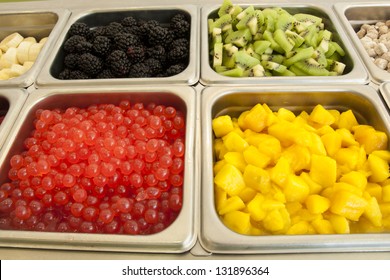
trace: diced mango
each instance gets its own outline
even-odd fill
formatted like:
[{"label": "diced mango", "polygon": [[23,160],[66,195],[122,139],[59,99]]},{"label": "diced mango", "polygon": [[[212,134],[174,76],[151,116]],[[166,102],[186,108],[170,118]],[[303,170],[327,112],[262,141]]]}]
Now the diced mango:
[{"label": "diced mango", "polygon": [[372,126],[366,125],[359,125],[354,127],[354,134],[356,141],[363,145],[367,153],[368,154],[369,154],[376,150],[383,150],[387,148],[387,141],[388,143],[387,135],[383,132],[375,130]]},{"label": "diced mango", "polygon": [[354,185],[348,184],[350,183],[340,182],[336,182],[333,186],[334,192],[342,191],[346,191],[354,194],[358,196],[362,197],[363,193],[363,190],[359,188]]},{"label": "diced mango", "polygon": [[327,154],[326,149],[322,141],[320,136],[315,133],[310,133],[306,136],[311,140],[308,142],[308,146],[307,146],[312,154],[322,155],[326,156]]},{"label": "diced mango", "polygon": [[228,151],[225,145],[222,140],[223,139],[216,139],[214,142],[214,150],[217,158],[222,160],[226,152],[228,152]]},{"label": "diced mango", "polygon": [[346,111],[341,113],[338,120],[338,127],[341,128],[345,128],[349,130],[351,130],[354,126],[358,125],[358,123],[356,118],[352,110],[348,110]]},{"label": "diced mango", "polygon": [[323,188],[323,186],[314,181],[313,180],[307,172],[302,172],[300,175],[300,176],[306,183],[309,187],[310,191],[310,194],[317,194],[321,192]]},{"label": "diced mango", "polygon": [[342,147],[356,146],[360,144],[355,140],[355,139],[354,135],[351,132],[351,131],[345,128],[339,128],[341,129],[336,129],[336,133],[338,133],[341,137],[342,143]]},{"label": "diced mango", "polygon": [[270,163],[271,159],[268,155],[262,153],[254,146],[248,146],[243,152],[243,159],[244,157],[246,163],[249,164],[251,164],[258,167],[263,168],[267,166]]},{"label": "diced mango", "polygon": [[294,202],[287,202],[286,204],[286,208],[290,215],[291,216],[295,215],[298,211],[302,209],[302,205],[301,203],[297,201],[292,201]]},{"label": "diced mango", "polygon": [[263,203],[265,199],[263,195],[258,193],[247,205],[248,212],[250,213],[251,218],[255,221],[262,221],[265,217],[267,213],[263,208]]},{"label": "diced mango", "polygon": [[245,169],[243,175],[244,181],[246,185],[247,186],[251,188],[264,194],[265,194],[269,192],[271,188],[271,180],[269,174],[266,170],[263,169],[250,164],[248,164]]},{"label": "diced mango", "polygon": [[323,219],[323,218],[322,214],[315,214],[311,213],[308,209],[302,208],[302,209],[296,212],[292,217],[292,222],[293,224],[299,221],[304,221],[311,222],[318,219]]},{"label": "diced mango", "polygon": [[286,234],[291,235],[299,235],[308,234],[309,228],[309,223],[306,221],[300,221],[295,224],[294,224],[290,227],[286,233]]},{"label": "diced mango", "polygon": [[294,201],[302,202],[306,199],[310,192],[310,188],[302,178],[298,176],[293,174],[289,174],[286,181],[284,185],[284,189],[283,190],[287,201],[291,202]]},{"label": "diced mango", "polygon": [[331,213],[328,218],[328,219],[332,225],[333,228],[336,233],[341,234],[346,234],[350,233],[350,228],[348,220],[344,216],[336,215],[338,214],[333,214]]},{"label": "diced mango", "polygon": [[289,162],[292,169],[295,173],[305,169],[308,170],[310,167],[311,154],[307,148],[300,145],[294,144],[284,150],[283,154],[282,152],[282,156],[286,158]]},{"label": "diced mango", "polygon": [[230,196],[238,195],[245,187],[245,184],[243,176],[241,172],[233,165],[229,164],[225,164],[219,172],[215,175],[214,179],[214,183],[219,187],[226,191]]},{"label": "diced mango", "polygon": [[258,192],[252,188],[248,187],[245,187],[238,195],[242,200],[245,204],[246,203],[253,199],[253,198]]},{"label": "diced mango", "polygon": [[249,234],[251,227],[250,219],[250,215],[251,214],[240,211],[233,211],[228,213],[223,216],[223,221],[226,226],[232,230],[238,233],[243,234]]},{"label": "diced mango", "polygon": [[288,121],[293,122],[296,116],[295,115],[293,112],[283,107],[279,109],[277,113],[277,116],[279,119]]},{"label": "diced mango", "polygon": [[289,214],[285,208],[280,208],[282,209],[277,209],[273,210],[267,214],[268,215],[264,218],[263,223],[265,229],[271,231],[271,232],[281,234],[287,232],[287,231],[290,226],[291,221],[290,220]]},{"label": "diced mango", "polygon": [[287,178],[292,172],[289,162],[284,156],[280,157],[277,163],[274,167],[270,169],[270,175],[271,181],[278,185],[278,186],[283,187],[287,179]]},{"label": "diced mango", "polygon": [[224,207],[225,204],[227,200],[227,192],[224,190],[218,187],[215,187],[214,190],[215,198],[215,203],[217,212],[219,212],[222,207]]},{"label": "diced mango", "polygon": [[310,121],[323,125],[330,125],[334,123],[335,121],[335,117],[327,110],[321,105],[316,105],[310,115],[309,118]]},{"label": "diced mango", "polygon": [[224,115],[214,118],[212,121],[212,126],[214,133],[216,137],[221,137],[227,134],[233,130],[233,123],[231,117],[228,115]]},{"label": "diced mango", "polygon": [[300,141],[306,141],[307,137],[306,138],[303,136],[307,136],[308,132],[306,131],[300,126],[284,120],[280,120],[280,121],[273,124],[269,127],[268,128],[268,134],[276,138],[280,141],[281,145],[285,147],[289,146],[294,143],[298,143]]},{"label": "diced mango", "polygon": [[225,162],[235,166],[236,167],[242,172],[244,172],[246,165],[247,165],[242,152],[227,152],[224,156],[224,158]]},{"label": "diced mango", "polygon": [[390,203],[388,202],[384,202],[379,204],[380,209],[383,216],[384,217],[390,217]]},{"label": "diced mango", "polygon": [[270,157],[273,162],[275,163],[279,158],[281,154],[282,149],[280,141],[276,138],[270,135],[265,134],[261,134],[260,138],[261,138],[257,146],[258,150],[262,153]]},{"label": "diced mango", "polygon": [[[385,187],[382,188],[382,186],[376,183],[367,183],[365,190],[371,197],[375,197],[377,200],[378,201],[384,201],[383,195],[385,190]],[[390,195],[390,193],[388,194]],[[388,197],[390,198],[390,196]],[[389,190],[390,192],[390,189]]]},{"label": "diced mango", "polygon": [[337,171],[337,165],[335,160],[327,156],[316,155],[312,155],[311,160],[310,177],[316,182],[324,187],[328,187],[333,185],[336,181]]},{"label": "diced mango", "polygon": [[356,168],[359,156],[359,148],[357,147],[351,146],[353,147],[343,148],[339,149],[335,154],[334,157],[336,161],[339,165],[344,166],[348,168],[347,170],[355,170]]},{"label": "diced mango", "polygon": [[235,211],[244,209],[245,208],[245,204],[241,199],[241,198],[237,196],[233,196],[229,198],[228,198],[224,204],[220,209],[218,212],[219,215],[223,215],[227,213]]},{"label": "diced mango", "polygon": [[371,153],[381,158],[389,163],[390,163],[390,151],[386,150],[376,150]]},{"label": "diced mango", "polygon": [[335,120],[333,124],[332,123],[332,127],[337,127],[337,125],[339,121],[340,116],[341,114],[339,110],[333,109],[329,109],[328,112],[333,116]]},{"label": "diced mango", "polygon": [[342,190],[335,193],[331,203],[330,211],[335,214],[346,217],[348,219],[354,221],[358,221],[360,217],[363,213],[367,205],[367,201],[361,197],[357,195],[347,191]]},{"label": "diced mango", "polygon": [[321,136],[321,139],[323,143],[325,148],[328,155],[332,156],[341,148],[342,142],[342,136],[338,133],[334,131],[332,131]]},{"label": "diced mango", "polygon": [[369,177],[369,181],[372,182],[381,182],[389,178],[390,173],[389,172],[389,165],[386,161],[379,157],[373,154],[369,154],[367,162],[371,172],[371,176]]},{"label": "diced mango", "polygon": [[312,225],[318,234],[332,234],[335,232],[332,225],[330,221],[322,219],[318,219],[311,222]]},{"label": "diced mango", "polygon": [[246,115],[250,114],[249,113],[249,110],[242,112],[237,120],[238,126],[243,130],[245,130],[249,128],[246,126],[245,119]]},{"label": "diced mango", "polygon": [[381,227],[382,225],[382,214],[378,203],[375,197],[371,197],[368,201],[363,214],[373,225],[377,227]]},{"label": "diced mango", "polygon": [[248,115],[247,113],[244,119],[244,121],[245,127],[250,129],[256,132],[260,132],[266,127],[267,121],[267,113],[263,106],[260,104],[256,104],[255,106],[250,109]]},{"label": "diced mango", "polygon": [[344,182],[352,185],[357,187],[358,189],[363,190],[364,190],[367,184],[367,179],[365,175],[360,172],[356,171],[351,171],[351,172],[344,174],[339,180],[340,182]]},{"label": "diced mango", "polygon": [[224,160],[220,160],[216,162],[215,163],[213,167],[213,170],[214,174],[218,173],[221,168],[226,164],[226,161]]},{"label": "diced mango", "polygon": [[310,195],[306,198],[305,203],[306,206],[309,211],[314,214],[319,214],[323,213],[330,208],[330,201],[328,198],[315,194],[312,195]]},{"label": "diced mango", "polygon": [[382,201],[385,202],[390,202],[390,185],[385,185],[387,186],[383,186],[382,191]]},{"label": "diced mango", "polygon": [[234,130],[223,137],[223,142],[228,151],[242,152],[244,149],[248,147],[248,143],[236,132]]}]

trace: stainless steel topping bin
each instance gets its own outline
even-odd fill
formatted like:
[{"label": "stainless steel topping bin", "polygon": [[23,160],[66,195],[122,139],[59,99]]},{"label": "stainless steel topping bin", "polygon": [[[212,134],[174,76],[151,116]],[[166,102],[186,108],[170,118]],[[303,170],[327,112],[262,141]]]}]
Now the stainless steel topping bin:
[{"label": "stainless steel topping bin", "polygon": [[[71,106],[84,107],[94,104],[109,103],[119,104],[120,101],[126,99],[132,102],[156,103],[174,106],[184,112],[186,119],[186,141],[184,178],[183,189],[183,204],[180,214],[168,228],[156,234],[135,236],[122,234],[94,234],[72,233],[44,232],[5,230],[0,230],[0,246],[56,249],[102,251],[119,251],[153,253],[180,253],[190,250],[196,241],[195,216],[195,189],[194,185],[195,163],[195,114],[196,100],[194,88],[182,86],[158,87],[110,87],[87,87],[80,89],[38,89],[30,95],[6,141],[0,156],[0,170],[9,170],[9,160],[12,155],[22,150],[23,141],[29,134],[33,127],[32,122],[35,111],[40,108],[52,109],[57,108],[67,108]],[[6,181],[7,172],[0,172],[0,184]]]},{"label": "stainless steel topping bin", "polygon": [[[253,3],[254,8],[280,7],[292,14],[301,13],[308,13],[322,18],[326,28],[333,33],[333,40],[340,44],[346,52],[343,62],[347,65],[343,75],[322,77],[323,76],[303,76],[285,77],[281,76],[263,77],[239,77],[235,78],[223,76],[214,71],[210,65],[209,58],[209,44],[207,20],[216,16],[220,6],[216,5],[208,5],[203,7],[201,13],[201,75],[200,80],[203,85],[223,85],[238,84],[242,85],[259,84],[279,84],[283,83],[298,84],[304,83],[309,84],[329,83],[336,84],[352,83],[365,84],[369,81],[366,71],[358,56],[354,51],[348,40],[342,28],[332,10],[326,7],[318,5],[276,3],[271,5],[269,4],[260,5]],[[250,5],[239,5],[244,8]]]},{"label": "stainless steel topping bin", "polygon": [[[105,9],[77,10],[72,10],[72,15],[65,28],[43,68],[43,70],[38,77],[37,83],[39,87],[43,86],[66,85],[87,86],[93,84],[113,84],[117,85],[132,84],[172,84],[191,85],[197,83],[199,78],[199,27],[198,29],[199,21],[199,8],[192,5],[185,5],[172,7],[168,6],[138,7],[125,7]],[[157,19],[162,22],[169,22],[169,19],[178,11],[186,13],[191,20],[190,41],[190,56],[187,68],[182,72],[174,76],[169,77],[151,78],[128,78],[106,79],[68,80],[60,80],[58,76],[63,66],[64,52],[63,54],[62,46],[66,39],[67,31],[74,22],[81,22],[86,23],[92,27],[101,25],[105,25],[113,21],[119,21],[127,16],[133,16],[140,19],[146,20]]]},{"label": "stainless steel topping bin", "polygon": [[385,82],[380,85],[379,90],[386,104],[388,109],[390,110],[390,84],[389,82]]},{"label": "stainless steel topping bin", "polygon": [[374,83],[379,84],[385,81],[390,81],[390,73],[376,66],[360,41],[356,33],[364,23],[370,24],[374,24],[379,21],[383,21],[390,20],[390,4],[382,2],[364,3],[349,3],[338,3],[334,4],[334,9],[345,29],[354,46],[358,52],[368,70],[371,79]]},{"label": "stainless steel topping bin", "polygon": [[3,121],[0,126],[0,153],[2,153],[2,147],[14,123],[17,118],[26,99],[28,94],[25,89],[11,89],[5,88],[0,90],[0,115],[5,117]]},{"label": "stainless steel topping bin", "polygon": [[34,36],[38,41],[45,37],[49,37],[33,65],[28,71],[21,76],[6,80],[0,80],[0,87],[21,87],[26,88],[32,85],[35,81],[46,59],[69,17],[70,13],[68,10],[58,9],[36,10],[32,9],[27,11],[7,10],[0,11],[0,41],[11,33],[18,32],[24,37]]},{"label": "stainless steel topping bin", "polygon": [[242,87],[238,88],[224,87],[210,87],[203,90],[201,103],[202,113],[202,171],[201,224],[199,240],[204,249],[212,253],[247,254],[294,253],[321,252],[383,251],[390,250],[390,233],[373,234],[355,234],[345,235],[341,234],[317,235],[289,235],[247,236],[236,233],[227,228],[220,219],[215,209],[214,200],[213,165],[216,159],[213,151],[214,135],[212,129],[212,119],[218,116],[227,114],[233,116],[238,117],[240,113],[252,107],[258,103],[266,103],[274,111],[282,107],[298,112],[305,111],[310,112],[316,104],[321,104],[325,107],[344,111],[352,109],[360,123],[372,124],[376,129],[384,131],[390,136],[390,117],[378,94],[372,87],[364,86],[345,85],[337,87],[325,86],[312,86],[306,87],[288,86]]}]

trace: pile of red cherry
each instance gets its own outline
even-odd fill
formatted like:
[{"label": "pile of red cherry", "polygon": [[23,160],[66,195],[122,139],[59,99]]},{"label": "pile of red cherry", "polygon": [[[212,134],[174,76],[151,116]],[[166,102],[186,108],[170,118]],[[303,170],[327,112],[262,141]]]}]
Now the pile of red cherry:
[{"label": "pile of red cherry", "polygon": [[0,185],[0,229],[91,233],[150,234],[162,231],[174,221],[182,208],[185,141],[185,114],[171,106],[137,103],[132,104],[124,99],[118,105],[110,104],[92,105],[85,109],[73,107],[62,110],[36,110],[35,128],[24,142],[25,150],[12,156],[8,173],[9,181]]}]

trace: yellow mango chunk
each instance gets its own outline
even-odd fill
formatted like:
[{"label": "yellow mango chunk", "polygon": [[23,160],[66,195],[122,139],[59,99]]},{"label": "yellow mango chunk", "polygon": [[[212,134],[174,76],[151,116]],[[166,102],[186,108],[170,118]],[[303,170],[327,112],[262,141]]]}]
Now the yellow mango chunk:
[{"label": "yellow mango chunk", "polygon": [[345,174],[341,176],[342,177],[338,180],[341,182],[347,183],[357,187],[359,190],[363,191],[365,188],[367,184],[367,180],[366,176],[362,173],[357,171],[352,171],[350,172]]},{"label": "yellow mango chunk", "polygon": [[389,178],[389,165],[386,161],[379,157],[373,154],[369,154],[367,162],[371,172],[371,176],[369,176],[369,181],[372,182],[381,182]]},{"label": "yellow mango chunk", "polygon": [[321,136],[321,140],[323,143],[325,148],[328,155],[332,156],[341,148],[342,144],[342,136],[338,133],[334,131],[332,131]]},{"label": "yellow mango chunk", "polygon": [[375,130],[372,126],[366,125],[359,125],[354,127],[354,136],[357,142],[364,146],[366,152],[369,154],[376,150],[383,150],[387,148],[387,141],[388,143],[387,135],[383,132]]},{"label": "yellow mango chunk", "polygon": [[384,202],[379,204],[380,209],[383,216],[384,217],[390,217],[390,203],[386,202]]},{"label": "yellow mango chunk", "polygon": [[264,194],[268,193],[270,191],[271,187],[271,181],[269,173],[265,170],[263,169],[250,164],[248,164],[245,169],[243,174],[243,178],[246,185],[247,186],[251,188]]},{"label": "yellow mango chunk", "polygon": [[377,227],[381,227],[382,225],[382,214],[378,203],[375,197],[371,197],[368,201],[363,214],[373,225]]},{"label": "yellow mango chunk", "polygon": [[230,229],[238,233],[243,234],[249,234],[251,227],[250,219],[250,215],[251,214],[240,211],[233,211],[228,213],[223,216],[223,221],[226,226]]},{"label": "yellow mango chunk", "polygon": [[337,165],[335,160],[327,156],[316,155],[312,155],[311,160],[310,177],[316,182],[324,187],[329,187],[333,185],[336,181],[337,171]]},{"label": "yellow mango chunk", "polygon": [[274,167],[270,169],[270,175],[271,181],[275,183],[279,186],[283,188],[288,176],[293,173],[292,172],[292,171],[288,160],[284,157],[280,157],[277,163]]},{"label": "yellow mango chunk", "polygon": [[332,234],[335,232],[332,225],[330,221],[322,219],[318,219],[311,222],[312,225],[318,234]]},{"label": "yellow mango chunk", "polygon": [[270,157],[273,163],[274,162],[275,163],[279,158],[281,154],[282,149],[280,141],[276,138],[270,135],[264,134],[260,134],[260,140],[257,146],[258,150],[262,153]]},{"label": "yellow mango chunk", "polygon": [[263,168],[267,166],[270,163],[271,159],[268,155],[262,153],[254,146],[248,146],[243,152],[243,159],[244,157],[246,163],[249,164],[251,164],[258,167]]},{"label": "yellow mango chunk", "polygon": [[336,133],[338,133],[341,137],[342,143],[342,147],[356,146],[360,144],[355,140],[355,139],[354,135],[351,132],[351,131],[345,128],[338,128],[340,129],[336,129]]},{"label": "yellow mango chunk", "polygon": [[243,155],[241,152],[227,152],[224,156],[224,158],[225,162],[235,166],[236,167],[242,172],[244,172],[246,165],[247,165]]},{"label": "yellow mango chunk", "polygon": [[224,207],[225,204],[227,200],[227,192],[222,189],[218,187],[215,187],[214,189],[214,193],[215,197],[214,197],[216,209],[219,212],[222,207]]},{"label": "yellow mango chunk", "polygon": [[307,172],[302,172],[300,175],[300,176],[306,183],[309,187],[310,190],[310,194],[317,194],[321,192],[323,188],[324,187],[314,181],[313,180]]},{"label": "yellow mango chunk", "polygon": [[385,202],[390,202],[390,185],[385,185],[387,186],[383,186],[382,191],[382,201]]},{"label": "yellow mango chunk", "polygon": [[267,214],[268,215],[264,218],[263,223],[265,229],[274,233],[278,233],[279,234],[287,232],[288,228],[290,227],[290,223],[291,223],[289,215],[286,209],[282,208],[283,209],[277,209],[273,210]]},{"label": "yellow mango chunk", "polygon": [[358,162],[359,156],[359,148],[355,146],[351,146],[353,147],[343,148],[339,149],[335,154],[334,157],[338,164],[347,167],[348,170],[355,170]]},{"label": "yellow mango chunk", "polygon": [[214,150],[217,158],[222,160],[226,152],[228,152],[228,151],[222,140],[223,139],[216,139],[214,142]]},{"label": "yellow mango chunk", "polygon": [[219,215],[223,215],[227,213],[243,209],[245,208],[245,204],[241,199],[241,198],[237,196],[233,196],[229,198],[228,198],[224,204],[218,212]]},{"label": "yellow mango chunk", "polygon": [[323,219],[323,218],[322,214],[315,214],[311,213],[308,209],[302,208],[302,209],[296,212],[292,217],[292,222],[293,224],[299,221],[304,221],[311,222],[318,219]]},{"label": "yellow mango chunk", "polygon": [[299,235],[308,234],[309,228],[309,223],[306,221],[300,221],[295,224],[294,224],[290,227],[286,233],[286,234],[291,235]]},{"label": "yellow mango chunk", "polygon": [[346,111],[341,113],[338,120],[338,127],[340,128],[344,128],[350,130],[355,126],[358,125],[357,119],[356,118],[352,110],[348,110]]},{"label": "yellow mango chunk", "polygon": [[247,205],[247,209],[250,214],[251,218],[255,221],[261,221],[265,218],[267,213],[263,208],[263,203],[265,199],[263,195],[258,193]]},{"label": "yellow mango chunk", "polygon": [[323,125],[330,125],[334,123],[335,121],[335,117],[327,110],[321,105],[316,105],[311,113],[309,117],[309,120],[315,123]]},{"label": "yellow mango chunk", "polygon": [[330,201],[328,198],[315,194],[312,195],[310,195],[306,198],[305,203],[306,206],[309,211],[314,214],[319,214],[323,213],[330,208]]},{"label": "yellow mango chunk", "polygon": [[229,133],[230,132],[234,129],[232,120],[230,116],[228,115],[225,115],[214,118],[212,121],[212,126],[214,133],[216,137],[221,137]]},{"label": "yellow mango chunk", "polygon": [[294,144],[293,145],[287,148],[282,154],[282,156],[288,160],[293,172],[298,172],[305,169],[308,170],[310,167],[311,154],[308,148],[307,148],[300,145]]},{"label": "yellow mango chunk", "polygon": [[284,185],[284,189],[283,190],[287,201],[292,202],[290,201],[295,201],[302,202],[306,199],[310,192],[309,186],[306,183],[302,178],[293,174],[289,174],[286,181]]},{"label": "yellow mango chunk", "polygon": [[288,122],[293,122],[296,116],[295,115],[293,112],[283,107],[278,110],[277,115],[278,119],[283,120],[290,121]]},{"label": "yellow mango chunk", "polygon": [[286,204],[286,208],[290,215],[291,216],[295,215],[298,211],[302,209],[303,206],[302,205],[300,202],[295,201],[293,202],[287,202]]},{"label": "yellow mango chunk", "polygon": [[229,133],[222,138],[225,146],[228,151],[242,152],[244,149],[248,147],[248,144],[237,132],[233,131]]},{"label": "yellow mango chunk", "polygon": [[336,233],[341,234],[346,234],[350,233],[350,228],[348,220],[344,217],[339,215],[334,214],[330,214],[328,218],[329,222],[331,223],[333,228]]},{"label": "yellow mango chunk", "polygon": [[335,193],[331,202],[330,211],[335,214],[346,217],[348,219],[354,221],[358,221],[360,217],[363,213],[367,205],[367,201],[361,197],[357,195],[347,191],[342,190]]},{"label": "yellow mango chunk", "polygon": [[376,201],[384,201],[382,195],[384,192],[384,186],[382,189],[382,186],[376,183],[367,183],[365,190],[370,196],[370,197],[374,197],[378,200]]},{"label": "yellow mango chunk", "polygon": [[256,132],[260,132],[266,127],[267,121],[267,112],[261,104],[257,104],[248,111],[250,112],[246,114],[244,120],[243,119],[245,127],[246,128],[248,128]]},{"label": "yellow mango chunk", "polygon": [[325,147],[322,141],[320,136],[315,133],[309,133],[307,136],[309,140],[309,143],[308,141],[307,146],[312,154],[325,155],[323,156],[327,155]]},{"label": "yellow mango chunk", "polygon": [[246,115],[250,112],[248,110],[243,112],[242,112],[237,120],[237,123],[239,127],[243,130],[249,129],[246,126],[245,119]]},{"label": "yellow mango chunk", "polygon": [[221,169],[215,176],[214,179],[214,183],[219,187],[226,191],[228,195],[232,196],[237,195],[245,188],[245,184],[242,173],[233,165],[229,164],[225,164]]},{"label": "yellow mango chunk", "polygon": [[252,188],[248,187],[245,187],[238,195],[242,200],[242,201],[246,203],[253,199],[253,198],[258,192]]},{"label": "yellow mango chunk", "polygon": [[290,146],[298,136],[298,135],[302,135],[303,132],[305,132],[301,127],[290,122],[284,120],[280,120],[280,121],[273,124],[269,127],[268,128],[268,134],[276,138],[280,141],[281,145],[285,147]]},{"label": "yellow mango chunk", "polygon": [[353,185],[343,182],[336,182],[333,187],[334,192],[342,191],[346,191],[354,194],[361,197],[363,195],[363,191],[359,188]]},{"label": "yellow mango chunk", "polygon": [[333,124],[332,123],[332,127],[337,127],[337,125],[339,121],[340,115],[341,115],[340,111],[339,111],[335,109],[329,109],[328,112],[333,115],[333,116],[335,120]]}]

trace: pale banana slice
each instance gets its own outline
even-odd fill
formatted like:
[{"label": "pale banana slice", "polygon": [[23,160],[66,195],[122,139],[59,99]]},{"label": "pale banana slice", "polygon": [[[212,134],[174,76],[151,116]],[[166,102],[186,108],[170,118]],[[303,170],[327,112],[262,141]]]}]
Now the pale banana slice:
[{"label": "pale banana slice", "polygon": [[7,68],[0,70],[0,80],[7,80],[11,78],[10,74],[11,70],[10,68]]},{"label": "pale banana slice", "polygon": [[25,69],[25,71],[27,71],[33,66],[34,62],[30,61],[26,61],[23,65],[23,66]]},{"label": "pale banana slice", "polygon": [[20,64],[22,64],[27,61],[29,60],[29,50],[30,48],[34,43],[30,41],[24,41],[20,43],[17,49],[17,58]]},{"label": "pale banana slice", "polygon": [[14,47],[16,48],[23,40],[25,38],[17,32],[16,32],[9,35],[0,42],[0,49],[2,49],[5,53],[9,48]]},{"label": "pale banana slice", "polygon": [[40,52],[43,47],[44,44],[40,43],[35,43],[30,46],[28,56],[28,61],[35,61]]},{"label": "pale banana slice", "polygon": [[15,47],[11,47],[1,56],[0,61],[0,69],[9,68],[10,68],[12,64],[16,64],[18,63],[17,56],[17,50]]},{"label": "pale banana slice", "polygon": [[37,40],[33,37],[28,37],[24,38],[23,42],[28,41],[28,42],[37,43]]},{"label": "pale banana slice", "polygon": [[44,42],[45,44],[48,39],[48,37],[45,37],[43,38],[38,42],[44,44]]},{"label": "pale banana slice", "polygon": [[10,70],[10,77],[18,77],[22,75],[26,72],[25,68],[22,65],[18,64],[13,64],[10,68],[11,72]]}]

